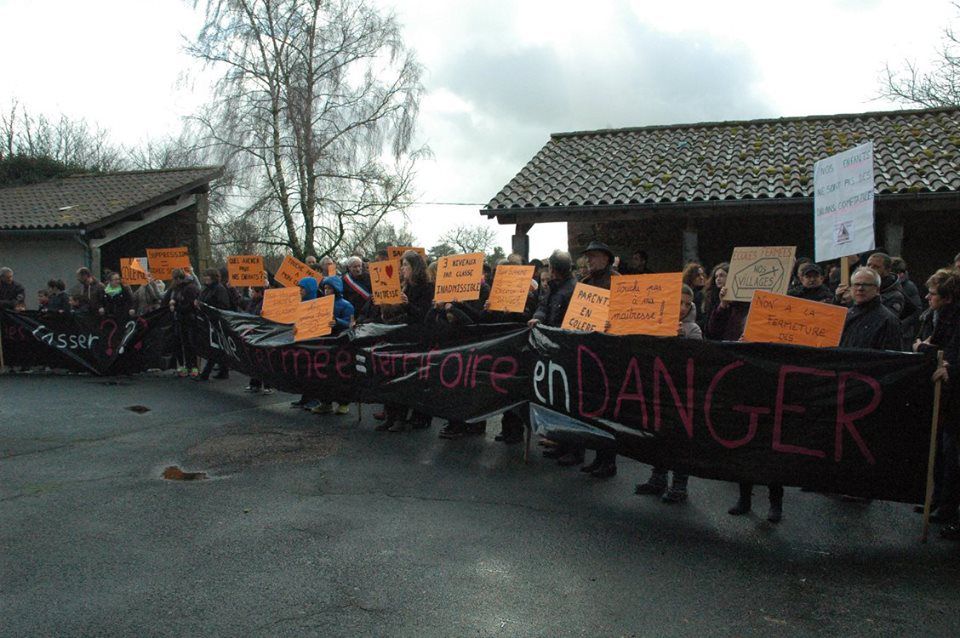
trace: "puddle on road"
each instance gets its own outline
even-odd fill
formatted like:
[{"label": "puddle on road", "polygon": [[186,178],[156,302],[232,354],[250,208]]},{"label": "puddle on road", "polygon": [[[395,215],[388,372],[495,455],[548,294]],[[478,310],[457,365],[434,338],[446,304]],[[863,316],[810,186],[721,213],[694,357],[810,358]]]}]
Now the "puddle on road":
[{"label": "puddle on road", "polygon": [[124,409],[134,412],[138,414],[142,414],[150,411],[150,408],[142,405],[134,405],[132,406],[128,406]]},{"label": "puddle on road", "polygon": [[183,481],[187,481],[204,480],[208,478],[207,472],[186,472],[175,466],[170,466],[165,468],[162,475],[164,479],[168,480]]}]

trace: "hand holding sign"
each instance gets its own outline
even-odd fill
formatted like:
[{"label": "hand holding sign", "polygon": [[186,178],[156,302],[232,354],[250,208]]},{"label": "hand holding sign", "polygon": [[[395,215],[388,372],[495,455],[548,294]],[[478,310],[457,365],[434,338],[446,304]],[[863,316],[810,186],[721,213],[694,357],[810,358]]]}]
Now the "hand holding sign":
[{"label": "hand holding sign", "polygon": [[676,336],[678,332],[677,321],[679,313],[683,273],[658,274],[612,277],[609,306],[610,334],[644,334],[658,336]]},{"label": "hand holding sign", "polygon": [[524,311],[530,289],[535,266],[505,265],[497,266],[488,302],[485,309],[492,311],[498,311],[515,313]]},{"label": "hand holding sign", "polygon": [[604,332],[608,318],[610,294],[608,290],[580,283],[577,283],[560,328],[567,330],[575,330],[595,332]]},{"label": "hand holding sign", "polygon": [[761,290],[782,295],[786,293],[790,283],[790,276],[793,266],[796,247],[791,246],[787,247],[771,246],[773,247],[738,247],[734,249],[727,276],[726,293],[722,298],[726,301],[751,301],[754,291]]},{"label": "hand holding sign", "polygon": [[399,274],[400,266],[399,260],[387,260],[376,262],[370,262],[368,266],[371,282],[373,303],[377,305],[395,305],[405,302],[405,297],[402,293]]},{"label": "hand holding sign", "polygon": [[753,342],[780,343],[818,347],[837,347],[840,342],[847,314],[845,307],[815,302],[798,298],[757,291],[754,296],[746,323],[743,340]]},{"label": "hand holding sign", "polygon": [[294,324],[294,336],[296,342],[317,338],[331,334],[332,330],[333,316],[335,298],[331,296],[326,296],[303,302],[298,305]]},{"label": "hand holding sign", "polygon": [[478,300],[480,296],[481,285],[483,278],[484,253],[470,253],[441,257],[438,263],[434,297],[434,302],[446,302]]}]

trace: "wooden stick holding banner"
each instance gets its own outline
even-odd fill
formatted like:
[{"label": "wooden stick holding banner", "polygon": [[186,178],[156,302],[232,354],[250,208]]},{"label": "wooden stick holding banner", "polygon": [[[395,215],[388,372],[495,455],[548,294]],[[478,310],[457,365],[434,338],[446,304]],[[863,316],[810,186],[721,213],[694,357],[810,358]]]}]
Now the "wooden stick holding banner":
[{"label": "wooden stick holding banner", "polygon": [[840,284],[845,286],[849,286],[850,282],[850,274],[849,270],[850,256],[845,256],[840,258]]},{"label": "wooden stick holding banner", "polygon": [[[934,486],[934,468],[937,449],[937,443],[939,424],[941,395],[942,391],[942,382],[939,378],[935,383],[934,392],[934,400],[927,474],[927,479],[923,513],[923,526],[921,542],[926,543],[928,538],[930,513]],[[943,365],[943,350],[937,352],[937,367],[938,371]]]}]

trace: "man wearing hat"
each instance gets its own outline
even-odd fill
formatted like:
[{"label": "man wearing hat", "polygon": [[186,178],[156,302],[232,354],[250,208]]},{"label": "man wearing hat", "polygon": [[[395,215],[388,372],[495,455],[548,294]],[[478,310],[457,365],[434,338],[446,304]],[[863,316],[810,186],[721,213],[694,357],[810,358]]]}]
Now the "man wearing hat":
[{"label": "man wearing hat", "polygon": [[613,267],[614,255],[610,248],[604,243],[593,240],[581,254],[588,260],[589,275],[580,281],[581,283],[609,290],[611,285],[611,275],[620,275]]},{"label": "man wearing hat", "polygon": [[[587,259],[589,274],[580,283],[609,290],[611,286],[611,277],[620,273],[613,267],[614,255],[610,248],[604,243],[597,241],[592,241],[581,254]],[[615,450],[598,449],[593,462],[581,468],[581,471],[588,473],[597,478],[609,478],[617,474]],[[558,460],[560,465],[572,465],[582,462],[584,457],[584,449],[574,449]]]},{"label": "man wearing hat", "polygon": [[812,262],[807,262],[800,266],[798,273],[801,284],[787,291],[789,296],[795,297],[817,302],[828,303],[832,303],[834,295],[829,288],[824,282],[824,273],[820,266]]}]

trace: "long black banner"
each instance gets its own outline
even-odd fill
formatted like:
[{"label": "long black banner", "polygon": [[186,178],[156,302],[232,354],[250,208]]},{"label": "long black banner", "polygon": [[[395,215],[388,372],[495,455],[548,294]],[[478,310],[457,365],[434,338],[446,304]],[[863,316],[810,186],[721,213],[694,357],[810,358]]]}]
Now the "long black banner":
[{"label": "long black banner", "polygon": [[[693,341],[676,338],[624,337],[509,324],[480,325],[454,331],[445,326],[364,325],[331,337],[295,343],[291,327],[248,315],[204,308],[194,329],[200,353],[285,391],[324,400],[397,403],[440,418],[471,421],[529,402],[532,425],[540,433],[585,447],[610,449],[640,461],[713,479],[799,486],[854,495],[910,502],[922,500],[931,420],[933,357],[900,353]],[[130,322],[83,316],[41,316],[34,313],[1,313],[3,346],[7,365],[47,365],[110,374],[160,367],[168,350],[169,314],[161,311]]]}]

